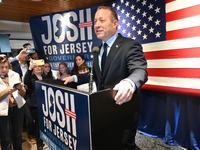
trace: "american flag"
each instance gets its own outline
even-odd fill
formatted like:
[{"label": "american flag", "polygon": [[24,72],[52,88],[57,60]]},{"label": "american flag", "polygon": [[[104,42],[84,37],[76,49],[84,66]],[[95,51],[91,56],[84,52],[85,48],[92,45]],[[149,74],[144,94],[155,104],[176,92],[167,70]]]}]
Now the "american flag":
[{"label": "american flag", "polygon": [[117,12],[119,19],[119,32],[124,36],[137,40],[142,44],[144,53],[147,60],[148,66],[147,70],[148,72],[148,81],[142,88],[144,89],[185,94],[196,95],[200,96],[200,0],[118,0],[111,3],[110,6]]}]

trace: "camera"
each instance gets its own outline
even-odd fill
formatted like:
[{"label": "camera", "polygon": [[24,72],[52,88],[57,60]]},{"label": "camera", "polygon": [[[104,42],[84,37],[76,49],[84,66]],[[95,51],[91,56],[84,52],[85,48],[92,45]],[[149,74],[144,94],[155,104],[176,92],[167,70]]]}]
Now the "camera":
[{"label": "camera", "polygon": [[27,48],[26,53],[29,54],[35,53],[35,50],[33,49],[28,49]]}]

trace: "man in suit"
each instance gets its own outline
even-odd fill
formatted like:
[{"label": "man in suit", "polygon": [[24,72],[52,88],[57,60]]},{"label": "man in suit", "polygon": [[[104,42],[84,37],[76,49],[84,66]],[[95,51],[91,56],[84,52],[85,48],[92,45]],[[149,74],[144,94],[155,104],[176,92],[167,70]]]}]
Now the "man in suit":
[{"label": "man in suit", "polygon": [[[95,14],[94,23],[94,30],[98,38],[102,40],[102,45],[99,52],[94,54],[93,70],[94,74],[94,78],[97,83],[98,90],[104,90],[102,89],[112,88],[118,90],[116,95],[114,99],[117,105],[122,105],[123,103],[127,103],[131,100],[134,101],[136,108],[131,115],[123,119],[120,124],[114,124],[103,131],[93,134],[93,149],[98,150],[132,150],[136,149],[135,140],[135,136],[137,129],[137,125],[139,117],[139,99],[132,99],[134,93],[138,93],[141,87],[147,80],[147,74],[146,70],[147,64],[143,53],[141,44],[136,41],[135,40],[123,37],[122,35],[117,33],[118,23],[118,18],[116,12],[111,8],[107,6],[100,6]],[[78,75],[69,77],[65,79],[65,85],[69,82],[76,82],[81,83],[89,81],[88,75]],[[104,55],[104,51],[106,52]]]},{"label": "man in suit", "polygon": [[[13,61],[11,62],[13,70],[18,73],[19,73],[20,77],[22,80],[23,82],[23,77],[25,74],[28,68],[29,64],[28,58],[28,54],[26,55],[23,56],[25,57],[20,57],[18,61],[16,60],[17,61]],[[22,51],[24,51],[23,49]]]},{"label": "man in suit", "polygon": [[[25,51],[31,47],[31,44],[29,43],[25,43],[23,46],[23,48],[19,53],[17,56],[10,60],[10,62],[12,65],[13,71],[17,72],[19,74],[22,81],[23,83],[24,81],[24,77],[28,69],[29,65],[29,58],[28,60],[29,54]],[[26,101],[25,108],[25,120],[27,131],[28,137],[30,141],[30,142],[34,143],[36,142],[36,138],[33,135],[33,119],[30,113],[29,106],[29,101],[27,99],[27,93],[24,97]],[[27,92],[29,90],[27,86],[26,87]]]}]

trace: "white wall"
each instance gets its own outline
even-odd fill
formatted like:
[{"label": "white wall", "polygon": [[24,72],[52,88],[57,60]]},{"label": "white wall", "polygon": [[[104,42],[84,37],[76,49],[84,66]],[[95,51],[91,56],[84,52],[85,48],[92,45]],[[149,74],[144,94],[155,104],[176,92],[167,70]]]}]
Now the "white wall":
[{"label": "white wall", "polygon": [[28,43],[30,43],[34,49],[34,45],[32,40],[10,40],[10,43],[11,49],[18,49],[23,48],[23,44]]},{"label": "white wall", "polygon": [[10,35],[9,40],[10,38],[10,45],[12,49],[18,49],[22,48],[23,44],[28,43],[32,43],[30,44],[34,47],[32,39],[32,37],[30,29],[29,23],[19,22],[10,21],[0,20],[0,34],[8,34]]}]

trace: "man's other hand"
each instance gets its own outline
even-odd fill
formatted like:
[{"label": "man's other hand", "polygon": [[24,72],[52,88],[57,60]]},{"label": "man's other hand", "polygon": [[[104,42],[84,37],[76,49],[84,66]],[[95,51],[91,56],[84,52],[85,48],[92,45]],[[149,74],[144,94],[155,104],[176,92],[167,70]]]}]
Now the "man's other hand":
[{"label": "man's other hand", "polygon": [[118,91],[114,99],[116,102],[116,104],[121,105],[124,103],[125,103],[131,100],[132,97],[134,93],[134,91],[133,87],[130,83],[130,82],[123,80],[125,81],[122,81],[116,85],[115,86],[113,89],[115,90],[119,90]]}]

